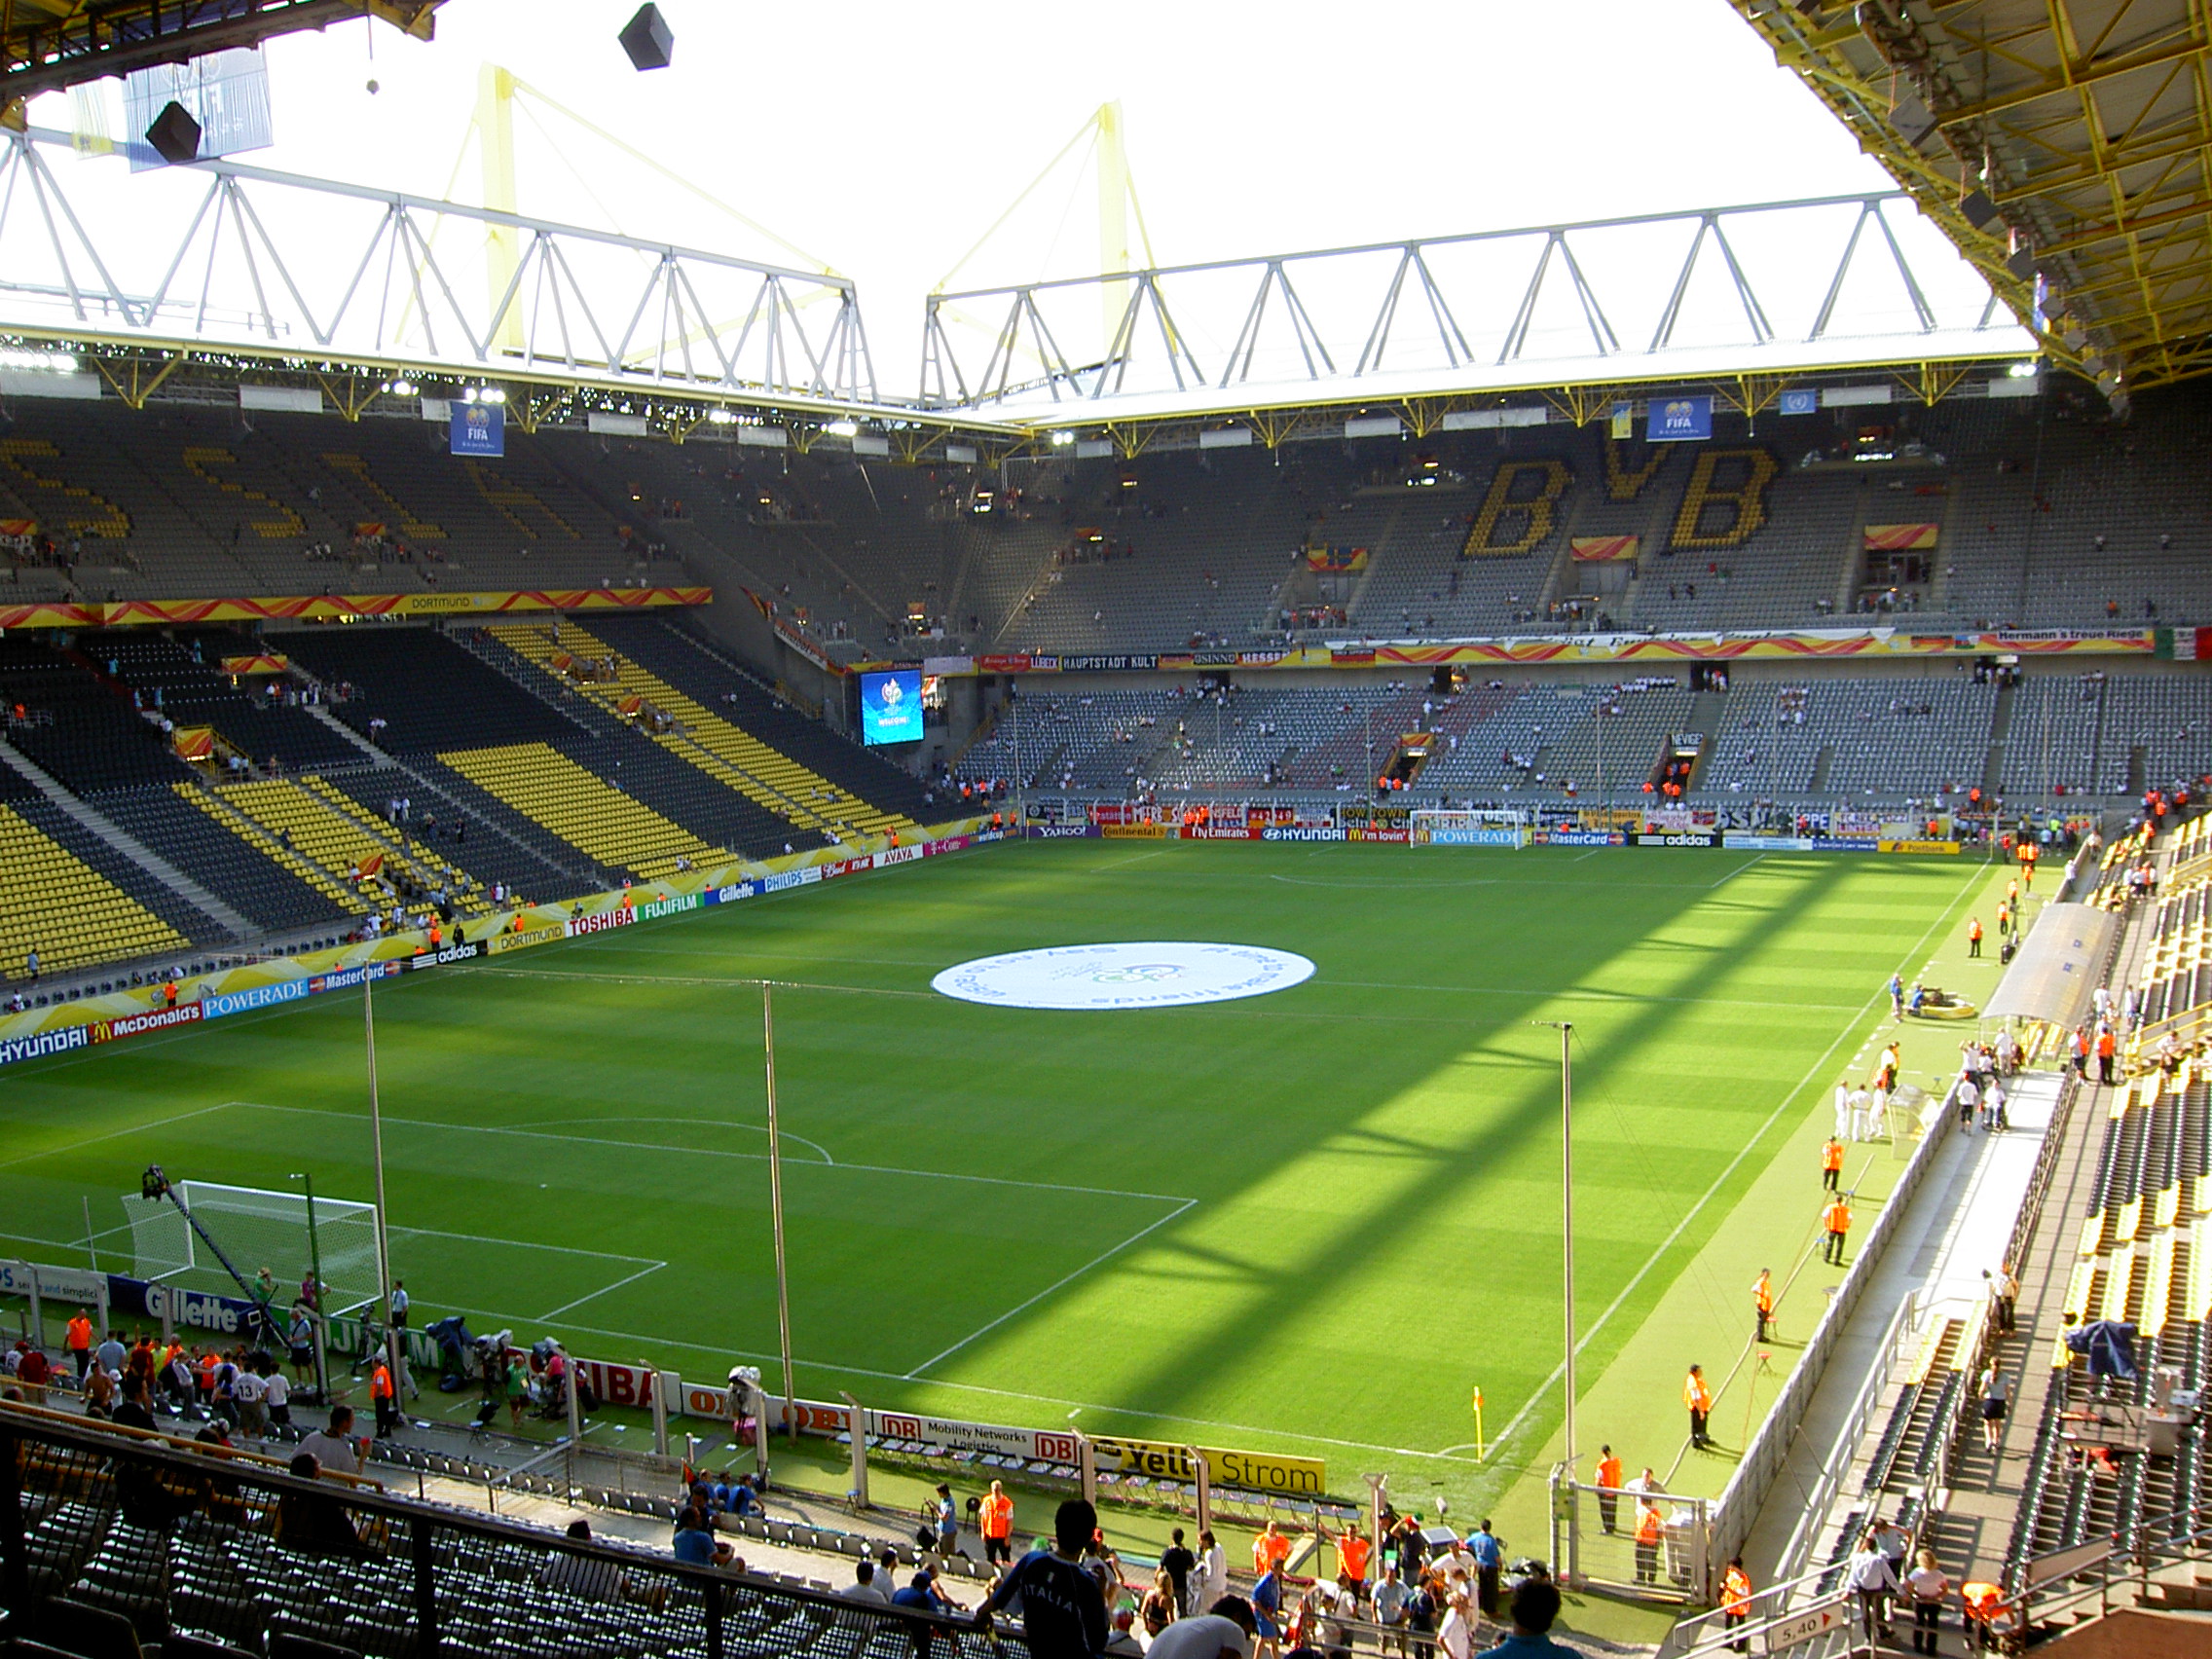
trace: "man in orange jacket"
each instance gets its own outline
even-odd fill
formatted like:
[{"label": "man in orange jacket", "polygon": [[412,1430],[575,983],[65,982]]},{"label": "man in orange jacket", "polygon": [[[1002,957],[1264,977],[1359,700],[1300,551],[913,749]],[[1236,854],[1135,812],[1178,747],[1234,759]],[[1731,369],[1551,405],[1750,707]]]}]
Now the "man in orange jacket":
[{"label": "man in orange jacket", "polygon": [[371,1390],[376,1421],[376,1438],[388,1438],[397,1424],[398,1416],[393,1379],[387,1361],[380,1356],[372,1376]]},{"label": "man in orange jacket", "polygon": [[1823,1189],[1831,1193],[1840,1191],[1840,1175],[1843,1165],[1845,1149],[1841,1140],[1832,1134],[1825,1144],[1822,1153]]},{"label": "man in orange jacket", "polygon": [[1771,1269],[1763,1269],[1752,1286],[1753,1293],[1755,1320],[1754,1342],[1765,1342],[1775,1307],[1775,1297],[1771,1279]]},{"label": "man in orange jacket", "polygon": [[[1723,1615],[1724,1629],[1732,1631],[1743,1625],[1750,1617],[1752,1596],[1751,1585],[1740,1556],[1732,1559],[1723,1576],[1720,1594],[1720,1604]],[[1731,1650],[1740,1653],[1749,1652],[1749,1640],[1739,1639],[1729,1642]]]},{"label": "man in orange jacket", "polygon": [[1691,1444],[1693,1449],[1705,1449],[1713,1444],[1707,1432],[1707,1423],[1713,1401],[1711,1391],[1702,1375],[1701,1365],[1691,1364],[1683,1386],[1683,1401],[1689,1412]]},{"label": "man in orange jacket", "polygon": [[1839,1194],[1827,1206],[1824,1216],[1825,1235],[1824,1259],[1834,1265],[1844,1265],[1846,1242],[1852,1219],[1851,1207],[1847,1197]]},{"label": "man in orange jacket", "polygon": [[81,1309],[68,1322],[66,1327],[65,1346],[75,1365],[76,1379],[82,1383],[90,1368],[92,1346],[92,1326],[87,1310]]},{"label": "man in orange jacket", "polygon": [[1970,918],[1968,933],[1970,958],[1980,958],[1983,930],[1977,915]]},{"label": "man in orange jacket", "polygon": [[1601,1456],[1596,1471],[1599,1509],[1604,1531],[1609,1535],[1615,1533],[1623,1466],[1609,1445],[1601,1446]]},{"label": "man in orange jacket", "polygon": [[980,1531],[984,1544],[986,1563],[1002,1562],[1012,1565],[1011,1531],[1014,1501],[1005,1493],[1002,1481],[993,1480],[989,1493],[981,1499],[978,1518]]}]

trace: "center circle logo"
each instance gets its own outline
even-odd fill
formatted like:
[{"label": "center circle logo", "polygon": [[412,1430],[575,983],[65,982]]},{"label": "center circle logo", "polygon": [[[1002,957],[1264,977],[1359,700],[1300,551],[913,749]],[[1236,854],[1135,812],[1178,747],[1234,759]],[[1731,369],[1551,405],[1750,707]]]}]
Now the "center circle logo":
[{"label": "center circle logo", "polygon": [[1061,1010],[1127,1010],[1209,1004],[1267,994],[1301,983],[1314,974],[1314,964],[1301,955],[1258,946],[1188,941],[1149,941],[1068,945],[983,957],[943,970],[932,979],[933,989],[951,998],[1004,1008]]}]

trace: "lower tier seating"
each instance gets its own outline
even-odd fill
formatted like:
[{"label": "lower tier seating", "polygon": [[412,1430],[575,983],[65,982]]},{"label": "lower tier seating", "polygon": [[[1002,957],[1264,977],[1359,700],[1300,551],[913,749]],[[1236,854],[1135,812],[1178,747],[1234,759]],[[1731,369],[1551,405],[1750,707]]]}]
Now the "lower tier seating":
[{"label": "lower tier seating", "polygon": [[190,940],[35,827],[15,808],[0,806],[0,980],[18,984],[99,962],[125,960],[189,949]]}]

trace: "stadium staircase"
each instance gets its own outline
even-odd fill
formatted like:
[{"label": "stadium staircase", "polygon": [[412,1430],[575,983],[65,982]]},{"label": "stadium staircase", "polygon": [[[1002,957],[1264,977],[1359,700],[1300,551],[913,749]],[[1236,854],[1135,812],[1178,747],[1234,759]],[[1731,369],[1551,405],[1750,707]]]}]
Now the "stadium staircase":
[{"label": "stadium staircase", "polygon": [[214,789],[195,784],[174,785],[175,793],[239,840],[319,896],[326,904],[346,916],[359,917],[368,914],[372,906],[352,885],[287,843],[281,826],[273,829]]},{"label": "stadium staircase", "polygon": [[1878,1493],[1923,1489],[1941,1476],[1938,1461],[1972,1381],[1964,1371],[1971,1357],[1970,1324],[1965,1316],[1947,1316],[1932,1321],[1862,1477],[1860,1496],[1870,1499]]},{"label": "stadium staircase", "polygon": [[335,885],[357,887],[373,877],[404,894],[427,895],[443,893],[461,914],[485,914],[492,907],[478,885],[422,842],[390,833],[362,805],[311,773],[293,781],[276,779],[214,786],[213,793],[232,809],[277,836],[281,845],[303,856]]},{"label": "stadium staircase", "polygon": [[[751,735],[582,628],[564,623],[558,644],[551,629],[528,624],[500,624],[485,630],[498,642],[621,719],[635,720],[662,749],[684,759],[799,828],[851,835],[918,835],[919,825],[903,814],[883,811]],[[587,679],[580,675],[578,658],[605,664],[612,678]],[[655,731],[650,716],[656,712],[674,722],[674,730]]]}]

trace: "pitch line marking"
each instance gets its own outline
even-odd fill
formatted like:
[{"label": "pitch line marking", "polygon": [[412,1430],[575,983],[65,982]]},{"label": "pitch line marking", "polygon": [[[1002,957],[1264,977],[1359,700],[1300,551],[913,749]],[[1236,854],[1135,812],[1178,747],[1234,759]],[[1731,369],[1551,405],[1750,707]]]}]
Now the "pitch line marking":
[{"label": "pitch line marking", "polygon": [[655,1262],[640,1271],[602,1288],[590,1292],[538,1316],[533,1323],[547,1322],[580,1306],[620,1289],[666,1268],[669,1264],[665,1262]]},{"label": "pitch line marking", "polygon": [[514,1246],[538,1251],[564,1253],[624,1263],[644,1263],[661,1267],[668,1265],[651,1258],[526,1240],[405,1226],[394,1226],[387,1229],[391,1233],[418,1236],[446,1238],[475,1243]]},{"label": "pitch line marking", "polygon": [[1197,1199],[1186,1199],[1176,1208],[1100,1253],[1090,1260],[904,1374],[903,1381],[922,1380],[921,1374],[1053,1294],[1161,1228],[1178,1219],[1198,1203]]},{"label": "pitch line marking", "polygon": [[[658,1117],[627,1117],[615,1121],[622,1123],[651,1123],[734,1128],[766,1134],[765,1125],[741,1123],[718,1122],[691,1118]],[[574,1124],[605,1124],[610,1120],[604,1118],[538,1120],[538,1128],[549,1128]],[[837,1161],[820,1142],[788,1133],[785,1137],[819,1152],[823,1164],[835,1165]]]},{"label": "pitch line marking", "polygon": [[[540,1139],[574,1145],[595,1145],[682,1156],[765,1162],[767,1155],[698,1149],[666,1144],[552,1133],[499,1125],[480,1125],[395,1117],[387,1113],[383,1123],[458,1133],[483,1133]],[[1024,1180],[1014,1178],[852,1163],[829,1165],[839,1170],[994,1185],[1122,1198],[1132,1198],[1185,1205],[1198,1201],[1184,1196]],[[297,1115],[355,1119],[359,1114],[243,1101],[227,1105]],[[813,1161],[802,1161],[802,1168]]]},{"label": "pitch line marking", "polygon": [[231,1102],[205,1107],[142,1124],[133,1127],[72,1139],[67,1146],[21,1155],[0,1161],[0,1169],[73,1151],[84,1146],[135,1134],[141,1134],[148,1130],[224,1110]]},{"label": "pitch line marking", "polygon": [[[637,984],[673,984],[711,987],[757,988],[761,977],[730,977],[607,974],[600,972],[512,968],[494,963],[472,969],[478,974],[544,979]],[[775,984],[784,988],[937,1001],[935,993],[899,988],[775,979]]]},{"label": "pitch line marking", "polygon": [[[1856,1018],[1838,1034],[1707,1189],[1574,1346],[1578,1357],[1677,1240],[1784,1112],[1788,1110],[1856,1027]],[[1493,1448],[1502,1447],[1554,1385],[1562,1380],[1566,1369],[1564,1361],[1555,1368],[1491,1444]],[[1951,903],[1912,949],[1916,952],[1938,928],[1944,928],[1972,884],[1973,877],[1963,882]],[[1862,1016],[1889,995],[1885,987],[1870,995],[1856,1013]]]}]

